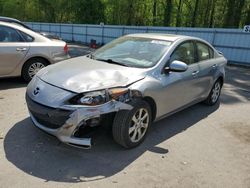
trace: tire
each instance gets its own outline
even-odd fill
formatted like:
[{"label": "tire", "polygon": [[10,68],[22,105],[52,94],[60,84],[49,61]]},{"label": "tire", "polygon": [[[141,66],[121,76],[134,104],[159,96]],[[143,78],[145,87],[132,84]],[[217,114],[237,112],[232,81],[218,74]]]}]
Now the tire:
[{"label": "tire", "polygon": [[[142,100],[137,100],[130,103],[134,108],[131,110],[122,110],[118,112],[117,113],[114,119],[113,125],[112,128],[113,137],[116,142],[122,146],[126,148],[132,148],[137,146],[143,142],[151,125],[152,121],[152,116],[151,109],[148,103]],[[131,133],[129,135],[129,131],[130,129]]]},{"label": "tire", "polygon": [[21,75],[24,80],[28,82],[30,81],[37,72],[48,65],[47,61],[41,58],[35,58],[28,60],[24,65],[22,71],[22,75]]},{"label": "tire", "polygon": [[207,98],[204,102],[206,105],[212,106],[215,105],[218,101],[220,96],[222,87],[222,83],[221,80],[218,79],[214,84],[210,92],[208,97]]}]

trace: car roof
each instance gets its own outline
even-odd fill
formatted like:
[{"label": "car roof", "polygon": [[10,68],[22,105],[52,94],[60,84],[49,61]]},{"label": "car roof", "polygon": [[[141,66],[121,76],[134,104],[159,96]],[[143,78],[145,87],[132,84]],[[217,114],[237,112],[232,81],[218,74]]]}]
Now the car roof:
[{"label": "car roof", "polygon": [[3,21],[0,20],[0,24],[6,26],[12,27],[17,29],[21,30],[25,29],[23,30],[30,30],[14,23],[7,22]]},{"label": "car roof", "polygon": [[189,36],[181,35],[170,34],[160,33],[141,33],[137,34],[130,34],[126,36],[134,37],[149,38],[153,39],[164,40],[168,41],[173,42],[180,39],[187,39],[194,40],[192,39],[197,40],[195,39],[201,40],[198,38]]},{"label": "car roof", "polygon": [[0,16],[0,21],[5,21],[18,22],[22,22],[18,20],[13,18]]},{"label": "car roof", "polygon": [[8,17],[4,17],[0,16],[0,21],[10,23],[15,23],[24,27],[28,29],[31,29],[32,31],[32,29],[19,20],[12,18]]}]

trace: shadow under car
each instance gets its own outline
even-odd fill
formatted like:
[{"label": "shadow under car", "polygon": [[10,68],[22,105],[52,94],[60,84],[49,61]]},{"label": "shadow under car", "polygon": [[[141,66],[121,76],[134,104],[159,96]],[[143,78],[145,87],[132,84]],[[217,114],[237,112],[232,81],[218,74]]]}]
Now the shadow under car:
[{"label": "shadow under car", "polygon": [[80,149],[68,146],[62,143],[55,138],[40,131],[34,126],[29,118],[27,118],[15,124],[9,131],[5,137],[4,144],[5,155],[8,160],[18,168],[28,174],[46,180],[44,181],[67,182],[84,182],[97,180],[112,176],[121,171],[142,155],[144,152],[149,151],[162,155],[167,155],[169,151],[168,148],[162,148],[157,145],[182,132],[208,116],[219,108],[219,104],[211,107],[208,107],[201,104],[197,104],[160,121],[154,123],[148,133],[148,135],[144,142],[139,147],[128,150],[121,147],[114,142],[110,133],[105,129],[99,128],[93,136],[94,144],[93,148],[89,150]]}]

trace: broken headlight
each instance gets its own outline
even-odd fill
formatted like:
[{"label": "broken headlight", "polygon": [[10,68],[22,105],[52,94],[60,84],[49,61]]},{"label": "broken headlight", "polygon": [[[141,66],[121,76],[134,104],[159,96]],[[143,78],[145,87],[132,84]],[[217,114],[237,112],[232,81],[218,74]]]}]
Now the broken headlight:
[{"label": "broken headlight", "polygon": [[81,105],[94,106],[103,104],[111,100],[116,100],[122,102],[128,102],[130,99],[130,90],[126,88],[116,88],[112,89],[98,91],[90,92],[78,95],[70,100],[71,105],[72,104]]},{"label": "broken headlight", "polygon": [[78,99],[76,102],[78,102],[76,103],[82,105],[86,105],[93,106],[103,104],[106,102],[107,102],[107,98],[106,91],[104,90],[100,91],[90,92],[84,94],[80,97]]},{"label": "broken headlight", "polygon": [[130,95],[130,90],[126,88],[113,88],[115,89],[110,89],[109,92],[109,97],[114,100],[116,100],[122,102],[128,102],[130,99],[131,93]]}]

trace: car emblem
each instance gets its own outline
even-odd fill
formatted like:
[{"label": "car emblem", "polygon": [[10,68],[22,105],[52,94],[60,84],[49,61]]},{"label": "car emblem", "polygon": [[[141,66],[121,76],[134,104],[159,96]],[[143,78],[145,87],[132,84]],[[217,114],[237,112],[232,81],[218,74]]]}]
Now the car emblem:
[{"label": "car emblem", "polygon": [[35,96],[39,94],[40,90],[40,88],[38,86],[33,92],[33,93]]}]

